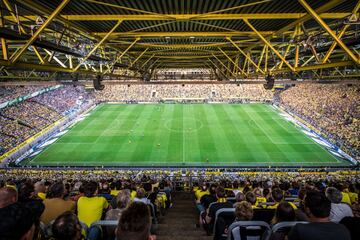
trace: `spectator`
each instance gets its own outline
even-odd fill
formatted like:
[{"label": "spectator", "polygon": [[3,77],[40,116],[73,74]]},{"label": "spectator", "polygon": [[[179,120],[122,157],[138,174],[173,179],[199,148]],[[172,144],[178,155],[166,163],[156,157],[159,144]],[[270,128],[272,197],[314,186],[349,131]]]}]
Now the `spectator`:
[{"label": "spectator", "polygon": [[22,183],[21,183],[19,188],[18,197],[18,202],[22,203],[23,204],[28,208],[29,208],[35,213],[42,213],[38,216],[36,216],[38,220],[40,217],[45,208],[43,203],[41,199],[36,196],[33,183],[30,181],[26,181]]},{"label": "spectator", "polygon": [[58,217],[60,215],[65,212],[69,211],[74,212],[75,210],[75,202],[71,201],[66,201],[63,199],[65,190],[64,185],[62,182],[54,182],[50,187],[48,192],[47,197],[43,202],[45,206],[45,209],[41,217],[41,221],[46,224],[47,224]]},{"label": "spectator", "polygon": [[[120,219],[121,215],[130,204],[131,202],[130,191],[127,189],[123,190],[120,190],[120,191],[116,197],[116,208],[108,210],[106,214],[105,220],[114,220],[118,221]],[[107,235],[109,239],[114,239],[115,235],[114,236],[115,231],[115,228],[113,227],[107,227],[106,229],[107,231]]]},{"label": "spectator", "polygon": [[333,187],[330,187],[326,189],[326,196],[331,202],[331,207],[330,218],[329,216],[330,221],[338,223],[339,222],[345,217],[353,217],[353,213],[350,207],[350,206],[345,203],[341,203],[342,197],[342,196],[341,192],[337,189]]},{"label": "spectator", "polygon": [[237,203],[241,202],[246,200],[245,196],[242,192],[238,192],[235,197],[235,199],[236,203],[234,205]]},{"label": "spectator", "polygon": [[217,202],[212,203],[208,208],[205,220],[207,225],[210,226],[210,230],[211,229],[215,219],[216,211],[223,208],[232,208],[233,204],[232,204],[229,202],[227,202],[225,194],[225,190],[222,186],[218,186],[216,189],[216,192]]},{"label": "spectator", "polygon": [[46,187],[44,182],[43,181],[39,181],[34,184],[35,197],[36,196],[42,200],[44,200],[46,197]]},{"label": "spectator", "polygon": [[73,212],[67,211],[69,212],[65,212],[58,216],[52,225],[52,229],[53,237],[57,240],[81,240],[82,238],[82,234],[81,232],[82,228],[78,218]]},{"label": "spectator", "polygon": [[240,185],[239,187],[239,182],[238,181],[234,181],[232,185],[232,192],[233,190],[235,197],[240,191],[241,193]]},{"label": "spectator", "polygon": [[80,221],[84,222],[87,226],[91,226],[91,224],[95,222],[100,220],[103,213],[103,211],[107,209],[109,205],[105,198],[96,196],[97,192],[97,183],[93,181],[90,181],[85,184],[84,189],[84,194],[85,196],[79,198],[77,205],[78,216]]},{"label": "spectator", "polygon": [[[271,195],[273,200],[274,200],[275,204],[273,205],[268,206],[269,209],[276,209],[281,201],[283,201],[284,197],[283,192],[280,188],[274,188],[272,191]],[[297,209],[296,205],[291,202],[288,203],[295,209]]]},{"label": "spectator", "polygon": [[236,203],[235,206],[235,217],[236,217],[235,221],[250,221],[253,217],[253,209],[252,204],[246,201],[241,201],[243,202]]},{"label": "spectator", "polygon": [[17,202],[18,198],[18,196],[17,192],[14,188],[10,187],[2,187],[4,188],[0,188],[0,209],[8,206],[9,205],[13,204],[13,203]]},{"label": "spectator", "polygon": [[150,204],[150,200],[146,197],[146,193],[144,189],[145,188],[139,188],[138,190],[137,188],[136,194],[136,198],[135,196],[134,202],[142,202],[146,204]]},{"label": "spectator", "polygon": [[295,211],[293,207],[287,202],[283,201],[282,203],[281,201],[276,209],[274,219],[272,220],[272,224],[274,225],[280,222],[293,221],[295,221]]},{"label": "spectator", "polygon": [[201,197],[200,202],[200,203],[203,207],[203,209],[198,209],[202,211],[199,212],[205,211],[208,208],[210,204],[217,201],[216,192],[216,187],[218,187],[214,184],[212,184],[209,189],[209,194],[206,194]]},{"label": "spectator", "polygon": [[209,186],[205,183],[203,183],[200,188],[195,191],[195,195],[197,203],[199,203],[201,198],[203,197],[201,196],[207,195],[209,194],[208,187]]},{"label": "spectator", "polygon": [[252,208],[254,209],[258,208],[257,204],[257,200],[255,194],[252,192],[247,192],[245,196],[246,200],[246,201],[250,203]]},{"label": "spectator", "polygon": [[126,190],[121,190],[116,197],[116,208],[114,209],[110,209],[106,214],[106,220],[119,220],[122,213],[130,204],[131,203],[130,192],[127,188]]},{"label": "spectator", "polygon": [[156,240],[155,236],[150,235],[151,222],[150,218],[150,214],[148,206],[141,202],[134,202],[125,210],[123,212],[120,218],[116,232],[117,240]]},{"label": "spectator", "polygon": [[[40,206],[34,206],[31,208],[26,204],[18,203],[14,203],[0,209],[0,217],[1,215],[0,224],[0,239],[9,240],[15,240],[19,239],[24,240],[32,240],[34,235],[36,226],[39,221],[39,217],[42,212]],[[38,209],[41,212],[37,212]]]},{"label": "spectator", "polygon": [[351,239],[349,231],[342,225],[332,222],[331,223],[329,219],[331,208],[331,202],[326,198],[325,194],[320,192],[313,191],[307,193],[305,199],[305,210],[308,215],[311,222],[307,224],[298,224],[293,227],[288,236],[288,240],[338,240],[340,239],[345,240],[349,240]]},{"label": "spectator", "polygon": [[[295,221],[295,211],[291,205],[287,202],[283,201],[278,206],[275,212],[275,215],[272,221],[272,225],[274,225],[281,222],[286,222]],[[277,232],[273,232],[270,237],[270,240],[285,240],[288,233],[287,231],[279,231]]]}]

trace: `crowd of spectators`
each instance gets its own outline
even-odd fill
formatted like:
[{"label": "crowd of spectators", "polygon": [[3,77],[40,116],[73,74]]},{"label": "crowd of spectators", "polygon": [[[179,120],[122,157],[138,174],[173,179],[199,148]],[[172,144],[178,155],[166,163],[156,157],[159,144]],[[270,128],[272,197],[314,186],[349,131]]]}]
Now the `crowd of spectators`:
[{"label": "crowd of spectators", "polygon": [[20,97],[25,96],[32,93],[37,91],[44,87],[42,86],[19,86],[15,85],[13,86],[0,86],[0,104],[17,98]]},{"label": "crowd of spectators", "polygon": [[25,140],[48,126],[61,118],[61,117],[58,113],[44,105],[28,100],[6,108],[0,110],[0,121],[1,127],[0,132],[4,138],[2,138],[1,142],[4,142],[4,145],[1,144],[0,151],[2,154],[11,149]]},{"label": "crowd of spectators", "polygon": [[[72,110],[81,105],[92,100],[92,95],[86,93],[83,87],[64,86],[54,90],[50,91],[24,101],[2,109],[0,109],[0,132],[1,136],[0,143],[0,155],[1,155],[10,150],[27,139],[60,119]],[[34,90],[41,90],[37,88],[26,87],[27,91]],[[1,99],[1,103],[5,100]]]},{"label": "crowd of spectators", "polygon": [[[213,234],[215,240],[227,239],[228,229],[233,222],[244,221],[263,221],[272,226],[282,222],[306,222],[306,224],[298,224],[289,231],[273,233],[269,239],[275,240],[294,239],[357,239],[360,215],[360,205],[358,197],[360,189],[359,176],[342,176],[321,174],[303,175],[282,174],[278,176],[266,175],[259,173],[248,177],[239,175],[231,179],[227,177],[196,182],[193,190],[199,215],[199,224],[209,235]],[[220,216],[218,211],[222,209],[228,211],[233,207],[233,214]],[[242,234],[233,231],[233,235]]]},{"label": "crowd of spectators", "polygon": [[[40,235],[45,239],[51,237],[58,239],[82,239],[82,235],[89,239],[129,239],[139,239],[134,237],[138,234],[149,234],[157,231],[154,227],[155,221],[171,204],[172,184],[168,179],[159,177],[152,177],[145,175],[132,176],[132,179],[125,178],[123,174],[122,178],[108,178],[104,176],[100,179],[82,174],[83,178],[66,178],[54,180],[54,176],[48,172],[41,177],[26,177],[17,175],[12,178],[6,174],[0,181],[0,212],[1,216],[0,223],[0,239],[31,239],[35,235],[37,240]],[[118,221],[117,228],[96,226],[92,224],[102,219]],[[32,216],[28,219],[19,220],[19,218]],[[29,238],[20,238],[28,235]],[[55,170],[52,174],[57,174]],[[139,228],[144,230],[139,232]]]},{"label": "crowd of spectators", "polygon": [[51,91],[46,94],[42,94],[38,96],[33,98],[32,100],[47,106],[51,108],[63,116],[67,114],[69,110],[74,109],[78,105],[85,101],[89,100],[90,96],[88,93],[86,93],[83,87],[65,86],[52,91]]},{"label": "crowd of spectators", "polygon": [[[262,220],[274,226],[278,223],[300,221],[309,223],[296,225],[290,231],[272,235],[271,239],[275,240],[284,239],[287,234],[289,239],[357,239],[351,227],[360,215],[360,206],[358,196],[360,188],[360,178],[356,172],[236,172],[220,173],[214,170],[210,172],[194,170],[189,170],[185,173],[180,170],[137,170],[51,170],[29,169],[13,169],[0,171],[0,238],[17,239],[26,234],[39,234],[39,225],[42,234],[51,235],[56,239],[70,239],[77,234],[79,240],[85,233],[88,239],[97,239],[101,235],[107,239],[135,239],[132,234],[144,234],[148,237],[156,232],[154,217],[161,217],[161,211],[171,207],[171,195],[177,191],[192,190],[199,213],[199,224],[210,234],[214,234],[214,240],[223,239],[227,234],[227,229],[232,222],[241,221]],[[234,214],[228,224],[222,225],[213,232],[217,211],[224,208],[234,208]],[[118,221],[117,227],[92,227],[92,224],[101,219]],[[259,211],[267,210],[272,213],[271,218],[267,215],[258,215]],[[156,214],[149,212],[151,204],[155,206]],[[28,219],[21,218],[33,215]],[[8,221],[9,216],[15,218]],[[17,227],[22,222],[21,228]]]},{"label": "crowd of spectators", "polygon": [[359,85],[334,84],[299,84],[281,93],[279,97],[279,104],[289,111],[299,116],[316,128],[332,142],[357,158],[360,158],[360,110],[359,106],[360,98],[360,89]]},{"label": "crowd of spectators", "polygon": [[4,117],[0,115],[0,124],[1,128],[0,133],[0,155],[4,154],[7,150],[11,150],[10,149],[24,141],[32,135],[36,133],[36,130],[27,126],[20,124],[19,124],[14,120],[9,119]]},{"label": "crowd of spectators", "polygon": [[157,102],[162,100],[175,99],[202,99],[205,101],[212,101],[227,102],[235,100],[262,101],[271,101],[273,97],[273,91],[265,90],[261,85],[249,84],[147,84],[141,85],[133,84],[131,85],[107,85],[105,89],[96,93],[96,99],[101,102],[105,102],[109,101],[116,102],[126,102],[130,101],[143,102]]}]

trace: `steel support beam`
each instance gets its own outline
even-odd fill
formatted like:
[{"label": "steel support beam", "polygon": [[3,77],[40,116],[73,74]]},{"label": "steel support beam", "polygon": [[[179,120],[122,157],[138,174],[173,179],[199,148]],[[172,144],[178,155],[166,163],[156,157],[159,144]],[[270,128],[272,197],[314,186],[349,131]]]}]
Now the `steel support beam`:
[{"label": "steel support beam", "polygon": [[[215,57],[217,56],[213,54],[213,56],[216,60],[217,59],[218,62],[230,73],[233,77],[237,78],[236,74],[235,74],[230,70],[229,66],[225,66],[227,65],[225,64],[217,57]],[[210,58],[209,60],[211,61]]]},{"label": "steel support beam", "polygon": [[141,65],[140,69],[141,69],[156,55],[154,54],[153,54]]},{"label": "steel support beam", "polygon": [[136,42],[140,40],[140,38],[136,38],[122,53],[117,57],[115,63],[119,61],[128,51]]},{"label": "steel support beam", "polygon": [[[292,40],[294,40],[295,36],[299,34],[299,26],[296,26],[293,34],[291,37]],[[291,47],[290,41],[285,51],[284,58],[285,60]],[[279,66],[279,69],[283,69],[282,68],[284,62],[281,62]]]},{"label": "steel support beam", "polygon": [[12,63],[16,63],[16,62],[22,55],[27,49],[37,38],[41,33],[51,22],[61,11],[70,1],[71,0],[63,0],[61,3],[54,11],[46,20],[37,30],[33,35],[25,44],[17,53],[11,60]]},{"label": "steel support beam", "polygon": [[45,61],[42,57],[38,50],[34,47],[33,49],[41,64],[45,64]]},{"label": "steel support beam", "polygon": [[301,4],[306,10],[319,24],[337,43],[344,51],[350,58],[353,61],[357,64],[360,64],[360,62],[359,60],[351,50],[342,42],[330,28],[321,18],[308,4],[305,0],[298,0]]},{"label": "steel support beam", "polygon": [[[322,60],[323,63],[326,63],[328,60],[330,56],[334,50],[337,44],[337,43],[335,40],[332,45],[330,47],[326,54]],[[350,25],[344,25],[340,31],[339,35],[337,36],[340,40]],[[360,1],[358,1],[354,9],[353,8],[352,14],[356,14],[358,11],[360,7]]]},{"label": "steel support beam", "polygon": [[[122,58],[135,43],[140,40],[140,38],[136,38],[121,54],[117,57],[116,58],[112,64],[113,67],[121,58]],[[108,70],[104,72],[106,73],[110,70],[108,69]]]},{"label": "steel support beam", "polygon": [[[3,58],[4,60],[8,60],[8,52],[6,40],[7,39],[1,38],[1,42],[2,52]],[[4,23],[3,25],[3,15],[2,10],[0,10],[1,14],[0,19],[0,27],[3,27]]]},{"label": "steel support beam", "polygon": [[342,67],[354,65],[355,64],[351,61],[344,61],[340,62],[336,62],[324,64],[318,64],[306,66],[303,66],[296,68],[296,71],[303,71],[314,70],[330,68],[338,67]]},{"label": "steel support beam", "polygon": [[[19,62],[13,63],[8,60],[9,61],[1,60],[0,58],[0,66],[11,67],[18,69],[27,69],[32,70],[34,69],[38,71],[49,72],[56,72],[73,73],[73,70],[69,68],[58,67],[53,65],[45,64],[36,64],[23,62],[17,61]],[[79,69],[78,71],[79,73],[90,74],[95,74],[97,73],[90,70],[83,70]],[[115,74],[107,74],[105,75],[117,77],[123,75]]]},{"label": "steel support beam", "polygon": [[119,20],[111,30],[97,43],[94,47],[82,60],[74,69],[74,71],[76,71],[80,68],[81,64],[87,60],[101,45],[105,42],[112,32],[113,32],[119,27],[122,22],[122,20]]},{"label": "steel support beam", "polygon": [[297,44],[295,48],[295,52],[294,67],[297,68],[298,67],[299,59],[299,50],[300,46]]},{"label": "steel support beam", "polygon": [[315,58],[314,54],[313,56],[312,56],[301,65],[301,67],[302,67],[306,66],[309,62]]},{"label": "steel support beam", "polygon": [[50,56],[53,56],[53,58],[58,64],[64,68],[68,68],[67,67],[61,60],[56,57],[57,56],[52,55],[52,52],[51,52],[46,49],[44,49],[46,53]]},{"label": "steel support beam", "polygon": [[267,39],[260,34],[250,22],[246,19],[242,20],[250,27],[263,42],[279,57],[281,61],[283,61],[287,66],[290,70],[295,71],[295,70],[283,57],[271,44]]},{"label": "steel support beam", "polygon": [[260,73],[265,74],[263,70],[259,68],[253,60],[238,46],[234,43],[230,37],[225,38],[230,41],[233,46],[238,49],[239,52],[254,66],[255,66],[256,70],[262,72]]},{"label": "steel support beam", "polygon": [[247,77],[247,74],[233,61],[219,46],[218,49],[222,52],[224,56],[230,60],[242,74],[243,75]]},{"label": "steel support beam", "polygon": [[[131,31],[133,32],[116,32],[111,34],[110,36],[111,38],[115,38],[119,36],[122,37],[222,37],[226,36],[230,37],[235,36],[255,36],[254,32],[250,31],[229,31],[207,32],[135,32]],[[261,34],[266,36],[275,34],[274,33],[274,31],[261,31]],[[94,35],[101,37],[105,36],[108,33],[104,32],[93,32]]]},{"label": "steel support beam", "polygon": [[[264,45],[263,49],[261,53],[260,58],[258,61],[258,65],[257,63],[258,68],[260,68],[262,62],[263,56],[264,56],[267,45]],[[266,72],[266,69],[263,71]],[[258,72],[258,70],[255,71]]]},{"label": "steel support beam", "polygon": [[[276,31],[275,35],[281,34],[297,26],[298,25],[311,19],[311,15],[307,14],[304,14],[302,17],[286,26],[277,31]],[[324,18],[325,18],[323,12],[327,11],[342,3],[346,1],[347,0],[332,0],[321,6],[315,10],[318,14]],[[343,18],[345,17],[347,16],[343,16]]]},{"label": "steel support beam", "polygon": [[218,69],[221,74],[226,78],[227,78],[226,74],[210,59],[207,60],[211,61],[209,62],[213,64],[216,69]]},{"label": "steel support beam", "polygon": [[134,60],[131,64],[132,67],[143,55],[147,52],[149,48],[147,48]]},{"label": "steel support beam", "polygon": [[[120,20],[129,21],[150,21],[173,20],[183,20],[181,21],[189,20],[228,20],[251,19],[257,20],[278,19],[300,19],[306,16],[306,13],[246,13],[242,14],[207,14],[203,16],[199,16],[196,14],[170,14],[168,19],[162,15],[148,14],[133,14],[129,15],[113,14],[100,14],[88,15],[84,14],[74,15],[61,15],[61,18],[68,21],[116,21]],[[320,15],[324,19],[341,19],[347,16],[352,13],[346,12],[338,12],[332,13],[330,12],[326,13],[324,9]],[[22,21],[35,21],[37,17],[36,15],[28,15],[19,18]],[[9,19],[9,16],[5,16],[4,15],[5,19]]]},{"label": "steel support beam", "polygon": [[[303,16],[293,22],[274,32],[273,36],[268,37],[267,41],[274,37],[284,34],[287,31],[294,28],[298,25],[302,23],[311,19],[311,16],[308,14],[304,14]],[[346,1],[347,0],[331,0],[331,1],[323,5],[315,10],[318,13],[322,16],[323,16],[322,13],[323,13]],[[257,46],[258,42],[252,46],[247,49],[248,50],[250,50],[252,48]]]},{"label": "steel support beam", "polygon": [[[10,12],[11,16],[9,16],[10,20],[11,18],[16,22],[21,21],[18,16],[15,15],[13,10],[8,0],[2,0],[5,6],[8,10]],[[43,61],[40,54],[35,46],[32,46],[33,49],[35,53],[39,59],[42,64],[43,64]],[[22,33],[26,34],[26,32],[23,27],[22,27],[19,22],[19,29],[20,33]],[[17,51],[13,53],[14,54],[10,56],[10,60],[18,51],[18,48]],[[9,59],[9,57],[6,58]]]},{"label": "steel support beam", "polygon": [[266,73],[268,73],[268,58],[269,46],[267,45],[265,45],[266,49],[265,47],[265,67],[264,68]]}]

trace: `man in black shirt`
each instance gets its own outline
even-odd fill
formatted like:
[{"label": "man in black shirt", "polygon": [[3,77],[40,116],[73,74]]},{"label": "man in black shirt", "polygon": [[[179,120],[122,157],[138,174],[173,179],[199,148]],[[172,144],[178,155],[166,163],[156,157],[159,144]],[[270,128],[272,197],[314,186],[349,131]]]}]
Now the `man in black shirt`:
[{"label": "man in black shirt", "polygon": [[323,192],[307,192],[305,199],[305,211],[309,218],[311,223],[305,224],[298,224],[293,227],[288,236],[288,240],[351,240],[350,234],[346,227],[340,224],[334,223],[329,221],[329,217],[331,208],[331,204]]},{"label": "man in black shirt", "polygon": [[218,186],[216,189],[216,192],[217,202],[211,203],[207,211],[206,219],[206,223],[210,225],[211,227],[214,223],[215,217],[216,217],[216,213],[219,209],[226,208],[233,208],[233,207],[232,203],[226,201],[225,190],[222,186]]}]

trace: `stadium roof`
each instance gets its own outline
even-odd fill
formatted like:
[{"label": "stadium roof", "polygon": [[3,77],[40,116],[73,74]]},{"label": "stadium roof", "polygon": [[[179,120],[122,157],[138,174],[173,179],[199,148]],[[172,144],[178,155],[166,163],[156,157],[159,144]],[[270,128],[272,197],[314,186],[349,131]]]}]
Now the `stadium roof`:
[{"label": "stadium roof", "polygon": [[0,34],[2,46],[2,57],[0,61],[3,78],[17,76],[19,69],[27,70],[35,76],[39,72],[56,72],[94,74],[139,76],[151,70],[159,68],[210,68],[219,70],[231,78],[248,78],[271,74],[293,74],[308,73],[319,78],[333,76],[358,76],[360,60],[359,15],[360,1],[348,0],[228,0],[224,1],[212,0],[144,0],[140,1],[124,0],[3,0],[1,4],[2,14],[2,21],[0,25]]}]

